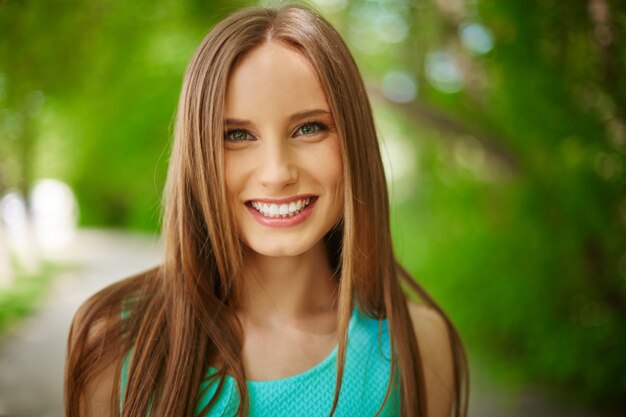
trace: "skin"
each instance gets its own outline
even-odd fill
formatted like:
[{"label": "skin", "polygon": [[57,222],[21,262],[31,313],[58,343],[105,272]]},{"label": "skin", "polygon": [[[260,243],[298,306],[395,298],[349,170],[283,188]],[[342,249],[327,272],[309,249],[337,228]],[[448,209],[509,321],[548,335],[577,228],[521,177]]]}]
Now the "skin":
[{"label": "skin", "polygon": [[[336,312],[333,306],[336,287],[322,238],[339,221],[343,208],[342,164],[335,124],[324,94],[313,67],[303,56],[280,43],[270,41],[248,53],[235,68],[228,83],[225,107],[225,179],[231,207],[245,253],[244,294],[238,314],[244,328],[243,361],[250,380],[267,380],[283,378],[309,369],[329,354],[336,344]],[[257,222],[246,203],[252,200],[273,200],[311,195],[317,197],[310,214],[301,224],[287,227],[270,226]]]},{"label": "skin", "polygon": [[[249,380],[275,380],[304,372],[328,356],[336,345],[337,320],[334,302],[337,290],[322,238],[340,218],[343,208],[342,162],[334,122],[317,76],[309,62],[294,50],[278,42],[271,41],[247,53],[235,68],[229,80],[226,100],[225,175],[230,204],[244,248],[245,264],[243,297],[237,313],[243,327],[244,339],[242,358]],[[449,417],[452,401],[452,354],[446,326],[440,315],[427,307],[408,303],[425,370],[429,417]],[[245,203],[251,199],[288,197],[310,193],[318,197],[310,216],[302,223],[294,227],[279,228],[262,225],[255,221]],[[112,415],[109,405],[115,365],[103,372],[89,387],[85,407],[96,416]],[[293,116],[308,110],[318,110],[314,115]],[[316,127],[315,122],[324,125],[325,129]]]},{"label": "skin", "polygon": [[[336,344],[336,312],[332,306],[336,289],[331,280],[332,273],[321,239],[339,219],[342,208],[341,157],[334,122],[321,85],[311,64],[298,52],[278,42],[269,42],[252,51],[242,59],[232,74],[227,88],[226,117],[238,123],[226,123],[226,181],[241,240],[246,247],[246,272],[248,285],[239,315],[244,327],[243,361],[250,380],[273,380],[304,372],[326,357]],[[449,415],[451,401],[452,357],[446,325],[437,313],[425,307],[411,304],[409,308],[424,359],[430,416]],[[301,194],[314,194],[319,196],[311,215],[304,223],[288,228],[267,227],[255,221],[245,203],[254,198],[283,198]],[[310,109],[321,110],[313,117],[293,117]],[[311,127],[311,122],[324,125],[325,129]]]}]

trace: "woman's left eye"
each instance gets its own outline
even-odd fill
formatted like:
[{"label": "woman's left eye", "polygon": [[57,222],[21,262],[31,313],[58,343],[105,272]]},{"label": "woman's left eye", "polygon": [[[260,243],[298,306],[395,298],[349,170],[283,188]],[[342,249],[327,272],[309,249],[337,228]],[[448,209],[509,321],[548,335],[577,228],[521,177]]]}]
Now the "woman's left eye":
[{"label": "woman's left eye", "polygon": [[310,136],[320,132],[320,131],[324,131],[329,130],[327,126],[319,122],[307,122],[300,126],[296,131],[296,135]]}]

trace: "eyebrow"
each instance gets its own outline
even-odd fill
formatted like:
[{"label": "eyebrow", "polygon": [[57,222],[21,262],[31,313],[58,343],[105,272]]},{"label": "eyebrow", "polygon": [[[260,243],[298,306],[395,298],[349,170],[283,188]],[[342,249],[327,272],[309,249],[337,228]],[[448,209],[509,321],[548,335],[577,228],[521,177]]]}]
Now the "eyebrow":
[{"label": "eyebrow", "polygon": [[[292,122],[303,118],[323,115],[326,116],[330,116],[331,112],[327,110],[321,109],[310,109],[312,110],[307,110],[300,112],[295,113],[289,116],[289,121]],[[232,125],[247,125],[252,123],[249,120],[233,118],[225,118],[225,124]]]}]

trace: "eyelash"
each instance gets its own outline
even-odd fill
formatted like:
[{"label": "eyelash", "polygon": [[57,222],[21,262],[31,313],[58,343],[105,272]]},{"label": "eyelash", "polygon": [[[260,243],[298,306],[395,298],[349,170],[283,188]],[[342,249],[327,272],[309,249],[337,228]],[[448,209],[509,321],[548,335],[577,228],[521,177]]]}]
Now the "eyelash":
[{"label": "eyelash", "polygon": [[230,136],[236,133],[242,133],[247,135],[251,137],[250,133],[244,129],[231,129],[233,130],[229,130],[225,131],[224,136],[224,140],[232,142],[237,143],[243,142],[248,139],[243,140],[241,139],[234,139]]},{"label": "eyelash", "polygon": [[302,135],[309,136],[320,132],[324,132],[329,130],[329,127],[325,124],[321,122],[312,120],[308,120],[310,121],[306,121],[299,126],[296,130],[296,132],[300,131],[303,127],[308,126],[314,126],[318,129],[316,132],[306,135],[308,134],[304,134]]},{"label": "eyelash", "polygon": [[[246,141],[253,137],[250,132],[244,129],[233,129],[225,131],[224,135],[224,139],[231,142],[236,143],[241,143]],[[310,120],[303,123],[297,127],[295,131],[296,133],[304,127],[309,126],[313,126],[317,128],[315,132],[308,134],[300,134],[306,136],[311,136],[321,132],[329,131],[329,127],[325,124],[318,121]],[[234,139],[230,136],[236,133],[242,133],[247,135],[246,139]]]}]

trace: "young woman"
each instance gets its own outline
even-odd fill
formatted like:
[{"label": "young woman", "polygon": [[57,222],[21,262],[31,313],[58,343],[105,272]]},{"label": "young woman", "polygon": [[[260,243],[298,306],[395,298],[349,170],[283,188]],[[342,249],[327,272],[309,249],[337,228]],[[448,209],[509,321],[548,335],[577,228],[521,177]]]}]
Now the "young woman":
[{"label": "young woman", "polygon": [[[201,43],[187,70],[179,103],[175,136],[164,199],[164,226],[165,258],[162,266],[108,287],[88,300],[76,314],[70,334],[65,385],[67,416],[245,416],[462,416],[466,414],[467,365],[460,339],[445,315],[395,260],[391,243],[387,189],[370,105],[358,69],[340,36],[320,15],[302,6],[287,6],[279,9],[247,8],[221,21]],[[408,302],[400,284],[415,291],[420,303]]]}]

